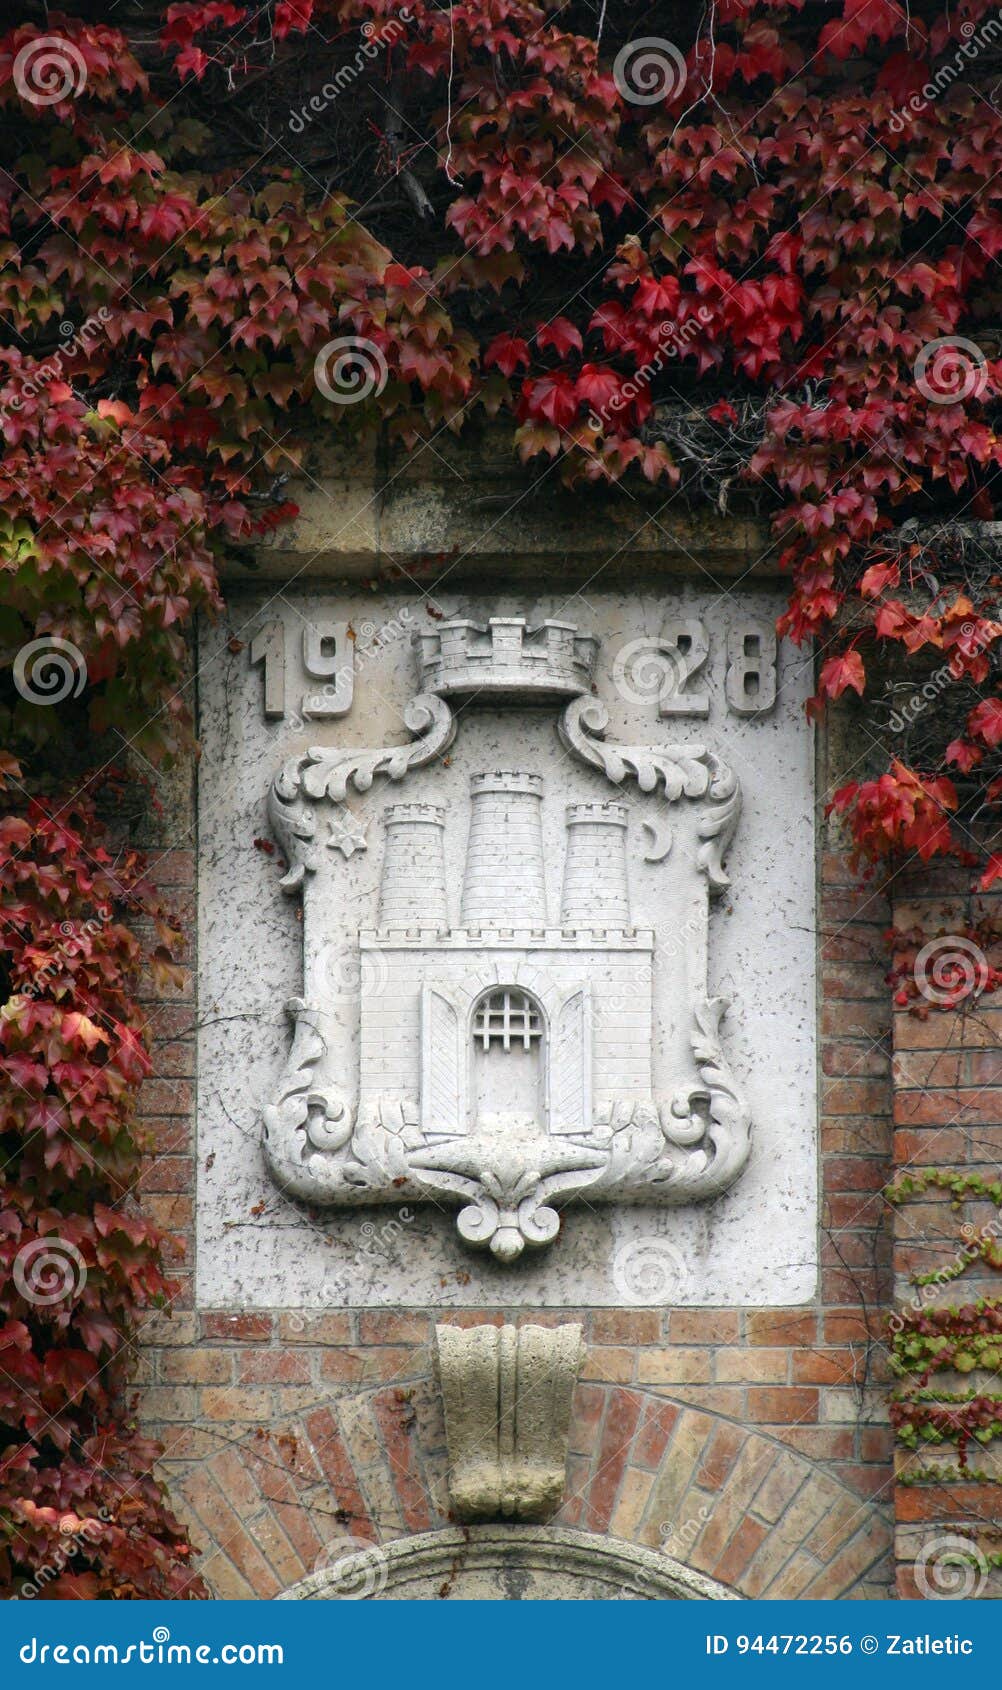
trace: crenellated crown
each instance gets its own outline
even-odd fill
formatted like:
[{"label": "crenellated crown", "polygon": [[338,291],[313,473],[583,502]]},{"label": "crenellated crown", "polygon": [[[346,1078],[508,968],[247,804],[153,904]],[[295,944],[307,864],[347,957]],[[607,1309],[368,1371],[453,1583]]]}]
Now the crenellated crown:
[{"label": "crenellated crown", "polygon": [[485,625],[464,618],[445,621],[436,629],[417,635],[422,673],[422,689],[443,696],[474,698],[482,694],[492,702],[515,698],[527,702],[575,697],[590,690],[598,646],[598,637],[579,633],[575,624],[549,619],[530,629],[524,617],[491,617]]}]

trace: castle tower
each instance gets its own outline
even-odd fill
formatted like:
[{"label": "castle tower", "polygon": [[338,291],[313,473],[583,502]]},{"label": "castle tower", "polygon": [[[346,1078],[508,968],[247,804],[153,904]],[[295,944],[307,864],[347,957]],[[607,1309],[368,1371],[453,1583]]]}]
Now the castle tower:
[{"label": "castle tower", "polygon": [[377,919],[379,927],[400,926],[426,926],[446,930],[449,924],[445,882],[444,841],[445,809],[431,803],[411,802],[389,806],[384,813],[386,840]]},{"label": "castle tower", "polygon": [[546,910],[541,819],[542,777],[529,772],[505,770],[476,775],[471,779],[472,812],[461,906],[462,926],[517,926],[546,927]]},{"label": "castle tower", "polygon": [[567,845],[561,906],[561,926],[569,928],[629,928],[631,924],[628,889],[626,848],[628,813],[626,806],[613,802],[585,802],[567,806]]}]

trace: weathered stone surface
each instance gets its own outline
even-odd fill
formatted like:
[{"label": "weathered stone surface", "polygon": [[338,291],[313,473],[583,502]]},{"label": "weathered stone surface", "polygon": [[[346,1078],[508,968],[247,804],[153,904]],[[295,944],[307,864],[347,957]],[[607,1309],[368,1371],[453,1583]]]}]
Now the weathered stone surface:
[{"label": "weathered stone surface", "polygon": [[451,589],[464,580],[536,587],[542,568],[569,587],[586,586],[611,560],[633,582],[642,574],[672,584],[679,576],[703,580],[776,574],[776,544],[767,520],[732,513],[724,520],[713,510],[693,510],[666,500],[662,488],[564,489],[552,466],[529,482],[514,452],[509,430],[467,430],[459,441],[442,430],[431,449],[418,449],[387,472],[376,443],[319,440],[301,477],[293,477],[284,493],[300,507],[298,516],[255,547],[252,569],[238,552],[226,563],[227,576],[289,580],[296,577],[349,581],[375,578],[434,582],[445,576]]},{"label": "weathered stone surface", "polygon": [[437,1530],[375,1547],[361,1548],[282,1593],[282,1599],[335,1600],[347,1597],[380,1600],[738,1600],[736,1593],[664,1555],[617,1540],[563,1528],[510,1525]]},{"label": "weathered stone surface", "polygon": [[[234,595],[228,621],[202,642],[200,865],[199,1299],[215,1306],[559,1306],[787,1302],[810,1296],[814,1283],[814,957],[810,734],[801,712],[810,677],[795,654],[782,652],[776,677],[770,633],[780,596],[758,590],[720,600],[677,586],[670,596],[612,593],[539,599],[393,596],[341,592]],[[528,1057],[523,1078],[492,1065],[505,1022]],[[264,1108],[271,1170],[282,1196],[267,1185],[257,1143]],[[356,1212],[325,1218],[302,1204],[349,1204]],[[274,829],[283,859],[278,875],[266,851]],[[488,704],[476,700],[475,671],[488,677]],[[291,1000],[295,1035],[288,1053],[284,1006]],[[270,823],[264,796],[276,769]],[[733,1000],[721,1030],[718,997]],[[486,1078],[477,1052],[492,1045]]]},{"label": "weathered stone surface", "polygon": [[542,1522],[556,1512],[563,1498],[572,1394],[584,1354],[581,1325],[573,1323],[548,1329],[537,1325],[461,1327],[436,1326],[436,1360],[444,1404],[449,1465],[448,1480],[451,1511],[459,1520],[511,1519]]}]

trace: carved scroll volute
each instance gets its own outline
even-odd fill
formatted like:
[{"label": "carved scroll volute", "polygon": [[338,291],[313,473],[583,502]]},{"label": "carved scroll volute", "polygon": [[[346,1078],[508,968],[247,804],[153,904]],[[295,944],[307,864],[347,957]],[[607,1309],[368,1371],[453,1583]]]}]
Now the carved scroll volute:
[{"label": "carved scroll volute", "polygon": [[[562,741],[578,759],[599,769],[615,786],[632,777],[642,793],[658,794],[671,805],[682,798],[704,801],[697,829],[702,843],[697,853],[697,866],[706,875],[711,893],[718,894],[731,884],[722,864],[741,814],[741,791],[737,776],[717,754],[702,744],[669,744],[653,747],[625,746],[604,741],[610,715],[603,704],[594,698],[581,697],[572,701],[564,711],[557,726]],[[671,843],[663,836],[650,861],[666,855]]]}]

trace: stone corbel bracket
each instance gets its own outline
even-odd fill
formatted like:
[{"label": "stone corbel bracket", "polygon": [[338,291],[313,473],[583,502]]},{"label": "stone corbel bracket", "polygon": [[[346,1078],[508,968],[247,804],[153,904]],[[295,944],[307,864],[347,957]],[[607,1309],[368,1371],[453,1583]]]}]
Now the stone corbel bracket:
[{"label": "stone corbel bracket", "polygon": [[436,1361],[445,1410],[449,1495],[452,1512],[459,1521],[506,1520],[542,1522],[558,1511],[564,1496],[572,1395],[585,1352],[579,1323],[547,1328],[529,1324],[520,1327],[483,1325],[466,1329],[445,1325],[436,1325]]}]

